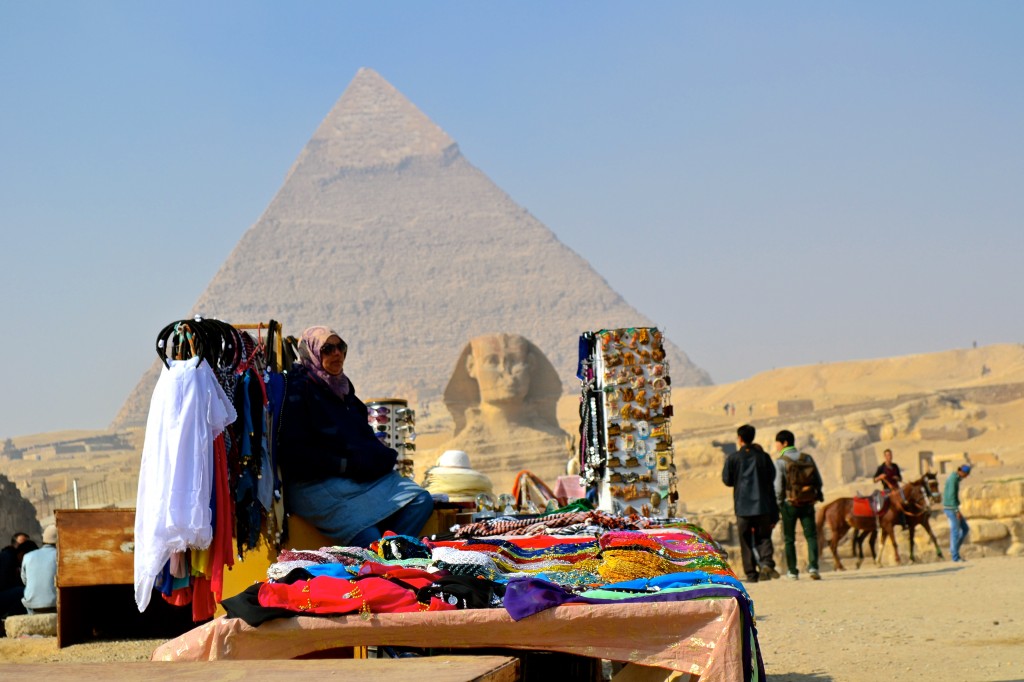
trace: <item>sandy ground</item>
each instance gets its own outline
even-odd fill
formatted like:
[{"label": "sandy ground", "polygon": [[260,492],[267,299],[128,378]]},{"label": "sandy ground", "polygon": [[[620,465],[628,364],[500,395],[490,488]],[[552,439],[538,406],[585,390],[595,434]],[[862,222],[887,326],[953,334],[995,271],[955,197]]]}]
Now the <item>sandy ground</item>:
[{"label": "sandy ground", "polygon": [[[994,681],[1024,680],[1024,558],[993,557],[956,564],[946,562],[883,568],[870,567],[838,573],[825,570],[822,581],[810,581],[804,576],[798,581],[778,580],[748,586],[757,612],[759,637],[769,679],[773,682],[838,682],[867,680]],[[147,660],[160,641],[101,642],[77,645],[58,650],[54,638],[0,639],[0,663],[101,662]]]}]

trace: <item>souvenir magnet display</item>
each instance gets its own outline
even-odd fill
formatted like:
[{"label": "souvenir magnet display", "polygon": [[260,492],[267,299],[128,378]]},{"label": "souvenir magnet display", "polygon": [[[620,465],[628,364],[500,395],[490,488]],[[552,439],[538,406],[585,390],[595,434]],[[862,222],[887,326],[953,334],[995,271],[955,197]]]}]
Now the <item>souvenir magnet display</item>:
[{"label": "souvenir magnet display", "polygon": [[657,328],[640,327],[587,332],[580,337],[580,377],[582,384],[580,462],[584,486],[598,487],[598,508],[614,512],[641,511],[653,517],[675,517],[678,494],[669,422],[672,413],[669,370],[663,343],[663,335]]}]

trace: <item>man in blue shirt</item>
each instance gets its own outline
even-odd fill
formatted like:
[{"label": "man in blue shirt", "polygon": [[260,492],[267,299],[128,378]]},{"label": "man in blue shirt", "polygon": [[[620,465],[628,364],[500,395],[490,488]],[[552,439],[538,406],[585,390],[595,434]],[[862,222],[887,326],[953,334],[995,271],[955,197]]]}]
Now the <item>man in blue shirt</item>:
[{"label": "man in blue shirt", "polygon": [[943,498],[943,507],[950,526],[950,551],[952,561],[957,562],[965,561],[960,554],[960,549],[969,530],[967,522],[959,508],[959,489],[961,481],[970,474],[971,468],[967,463],[957,468],[948,478],[944,487]]},{"label": "man in blue shirt", "polygon": [[22,602],[29,614],[48,613],[55,613],[57,600],[55,580],[57,561],[56,549],[57,531],[55,525],[50,525],[42,533],[43,546],[25,555],[22,563],[21,577],[26,586]]}]

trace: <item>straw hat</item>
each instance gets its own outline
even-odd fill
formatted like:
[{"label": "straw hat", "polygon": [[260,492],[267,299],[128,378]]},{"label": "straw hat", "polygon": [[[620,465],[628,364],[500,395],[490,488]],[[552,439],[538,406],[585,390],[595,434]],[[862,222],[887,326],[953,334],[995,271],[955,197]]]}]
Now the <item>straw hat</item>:
[{"label": "straw hat", "polygon": [[476,496],[483,492],[492,492],[493,486],[489,478],[471,467],[468,453],[460,450],[447,450],[438,459],[436,465],[426,471],[423,487],[432,494],[447,494],[449,499],[454,502],[466,502],[475,500]]}]

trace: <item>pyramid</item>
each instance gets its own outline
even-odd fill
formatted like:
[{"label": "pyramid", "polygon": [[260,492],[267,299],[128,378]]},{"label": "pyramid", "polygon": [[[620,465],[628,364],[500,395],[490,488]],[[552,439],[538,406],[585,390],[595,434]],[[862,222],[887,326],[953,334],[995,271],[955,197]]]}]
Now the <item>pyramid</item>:
[{"label": "pyramid", "polygon": [[[585,261],[464,158],[456,143],[374,70],[361,69],[301,152],[266,211],[241,238],[191,312],[237,323],[279,320],[287,334],[299,335],[306,326],[324,324],[338,330],[350,347],[345,369],[362,397],[396,396],[420,403],[440,398],[460,351],[471,337],[498,332],[519,333],[534,342],[552,361],[567,393],[577,391],[578,334],[585,330],[657,324],[633,308]],[[160,364],[155,361],[115,417],[114,427],[143,425]],[[706,385],[710,378],[670,341],[666,345],[676,385]],[[179,311],[168,311],[168,322],[182,316]]]}]

